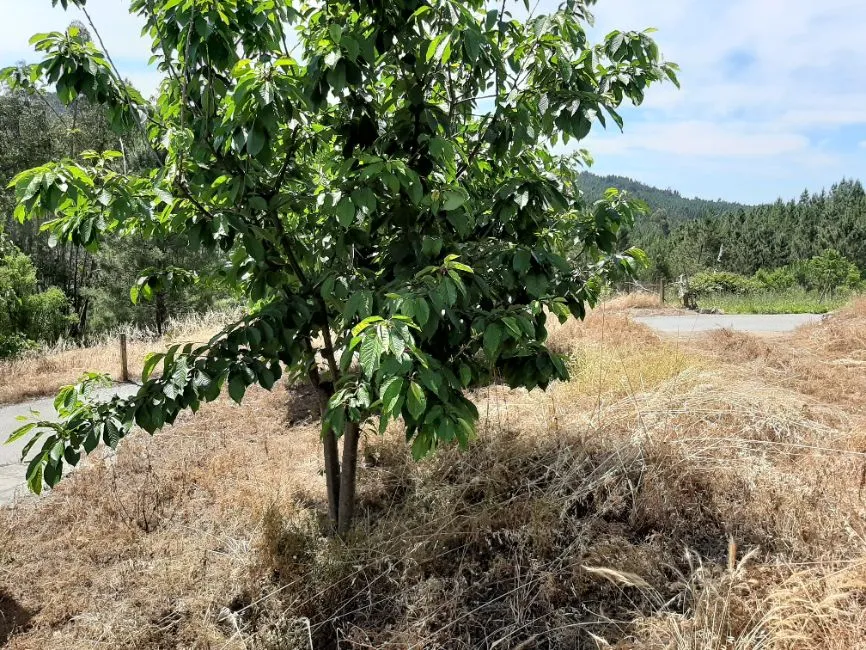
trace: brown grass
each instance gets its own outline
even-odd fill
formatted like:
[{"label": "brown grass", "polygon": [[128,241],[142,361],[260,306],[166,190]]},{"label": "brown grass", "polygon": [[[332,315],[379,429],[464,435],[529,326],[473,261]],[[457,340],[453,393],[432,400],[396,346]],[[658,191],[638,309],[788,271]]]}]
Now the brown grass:
[{"label": "brown grass", "polygon": [[612,310],[645,309],[658,309],[666,307],[661,302],[660,295],[656,293],[641,291],[637,291],[632,293],[618,295],[606,301],[605,305],[607,309]]},{"label": "brown grass", "polygon": [[[17,359],[0,361],[0,404],[17,403],[40,397],[53,396],[62,386],[74,383],[86,372],[104,373],[118,381],[121,375],[120,337],[106,335],[100,343],[86,348],[70,345],[62,342],[53,348],[38,351]],[[161,350],[174,343],[201,342],[207,341],[232,315],[215,313],[170,323],[165,336],[160,339],[146,332],[130,332],[128,347],[128,366],[132,380],[140,378],[144,360],[148,353]]]},{"label": "brown grass", "polygon": [[861,304],[823,325],[769,342],[720,333],[681,348],[663,341],[610,308],[595,312],[585,324],[568,323],[553,332],[552,345],[570,356],[574,379],[543,392],[512,391],[496,386],[476,392],[482,417],[480,438],[467,453],[449,449],[420,464],[412,462],[396,425],[382,438],[368,433],[360,479],[360,515],[356,533],[344,544],[321,536],[323,485],[316,424],[303,391],[254,392],[242,408],[220,401],[153,439],[137,436],[116,455],[74,475],[37,505],[23,505],[0,514],[0,607],[19,629],[9,637],[8,648],[308,648],[312,637],[315,648],[595,648],[699,650],[866,649],[866,508],[862,499],[866,450],[857,376],[844,376],[838,396],[790,352],[801,348],[813,364],[866,359],[866,308]]}]

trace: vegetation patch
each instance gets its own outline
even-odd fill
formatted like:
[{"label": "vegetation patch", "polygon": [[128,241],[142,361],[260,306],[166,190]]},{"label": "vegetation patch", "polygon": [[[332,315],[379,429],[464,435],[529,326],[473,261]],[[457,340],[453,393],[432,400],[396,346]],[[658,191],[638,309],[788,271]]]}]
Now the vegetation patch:
[{"label": "vegetation patch", "polygon": [[700,301],[701,308],[717,309],[726,314],[825,314],[843,307],[851,300],[851,295],[847,293],[839,294],[831,298],[822,296],[817,292],[800,289],[792,289],[779,292],[759,291],[752,293],[715,293]]}]

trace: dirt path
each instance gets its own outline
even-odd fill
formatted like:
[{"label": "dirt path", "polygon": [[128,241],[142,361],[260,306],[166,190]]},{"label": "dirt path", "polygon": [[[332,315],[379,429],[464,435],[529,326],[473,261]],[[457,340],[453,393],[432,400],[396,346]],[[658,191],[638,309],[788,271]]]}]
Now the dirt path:
[{"label": "dirt path", "polygon": [[[26,463],[21,463],[21,453],[29,437],[10,445],[3,444],[11,433],[23,424],[15,418],[22,416],[30,416],[32,411],[37,411],[42,419],[53,420],[58,417],[53,407],[53,398],[45,398],[14,405],[0,406],[0,506],[12,503],[28,494],[25,481]],[[99,397],[106,398],[116,395],[127,396],[135,393],[137,386],[130,384],[105,389],[99,393]]]}]

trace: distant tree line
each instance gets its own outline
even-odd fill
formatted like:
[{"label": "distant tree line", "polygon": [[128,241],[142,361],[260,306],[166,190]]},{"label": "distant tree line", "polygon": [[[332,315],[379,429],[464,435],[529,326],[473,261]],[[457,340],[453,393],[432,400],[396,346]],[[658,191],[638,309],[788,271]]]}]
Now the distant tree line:
[{"label": "distant tree line", "polygon": [[711,200],[684,197],[675,189],[659,189],[627,177],[613,175],[601,176],[586,171],[579,175],[585,197],[591,200],[601,197],[607,188],[614,187],[644,201],[649,206],[652,219],[665,223],[670,227],[686,221],[692,221],[711,215],[718,215],[733,211],[748,208],[744,204],[720,200]]},{"label": "distant tree line", "polygon": [[660,190],[620,177],[599,177],[584,173],[582,177],[586,199],[593,200],[601,185],[611,184],[648,203],[649,212],[638,220],[633,229],[621,235],[621,247],[638,246],[648,254],[649,266],[643,273],[646,280],[675,279],[682,275],[692,276],[702,272],[728,272],[751,278],[767,288],[788,288],[796,285],[821,292],[829,291],[829,285],[848,286],[859,282],[859,273],[866,270],[866,193],[860,181],[844,179],[827,190],[816,193],[803,192],[798,200],[755,206],[685,198],[670,190]]}]

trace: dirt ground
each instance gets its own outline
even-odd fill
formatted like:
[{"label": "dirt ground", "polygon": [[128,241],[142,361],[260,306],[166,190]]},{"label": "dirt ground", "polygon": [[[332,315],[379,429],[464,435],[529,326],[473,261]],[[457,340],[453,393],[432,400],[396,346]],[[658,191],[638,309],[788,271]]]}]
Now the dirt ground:
[{"label": "dirt ground", "polygon": [[488,648],[751,649],[866,648],[866,434],[866,302],[860,302],[820,324],[772,340],[722,331],[684,342],[666,341],[628,319],[634,304],[613,303],[595,311],[585,323],[570,322],[553,330],[550,345],[570,358],[572,381],[530,393],[491,386],[474,394],[482,416],[479,438],[467,453],[448,448],[419,464],[410,459],[396,424],[383,436],[367,433],[360,479],[360,514],[356,533],[344,543],[323,537],[324,483],[312,398],[303,388],[252,391],[242,407],[220,400],[152,438],[139,434],[38,501],[0,512],[0,645],[9,648],[310,648]]}]

